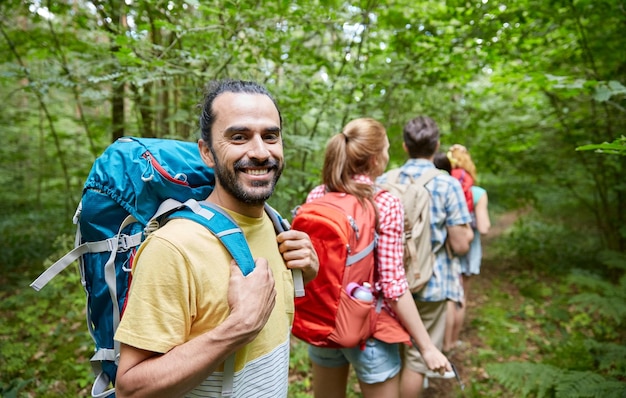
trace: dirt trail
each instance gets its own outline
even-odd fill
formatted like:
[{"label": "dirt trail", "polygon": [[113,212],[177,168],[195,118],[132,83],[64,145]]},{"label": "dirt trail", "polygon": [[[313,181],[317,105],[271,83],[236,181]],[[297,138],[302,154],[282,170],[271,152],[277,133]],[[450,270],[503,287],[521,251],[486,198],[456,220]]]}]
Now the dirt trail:
[{"label": "dirt trail", "polygon": [[[488,234],[482,238],[483,252],[483,258],[481,268],[481,274],[473,277],[471,288],[467,298],[467,313],[463,329],[460,337],[464,344],[449,355],[449,359],[454,363],[461,376],[466,389],[470,388],[471,382],[488,377],[486,372],[473,364],[472,358],[478,354],[478,350],[485,346],[478,331],[470,326],[475,313],[474,309],[487,302],[489,298],[485,293],[494,280],[502,278],[501,265],[490,248],[501,235],[508,230],[519,216],[520,212],[511,212],[500,215],[493,224]],[[453,379],[442,380],[436,379],[429,381],[429,387],[425,391],[423,398],[453,398],[458,396],[458,383]]]}]

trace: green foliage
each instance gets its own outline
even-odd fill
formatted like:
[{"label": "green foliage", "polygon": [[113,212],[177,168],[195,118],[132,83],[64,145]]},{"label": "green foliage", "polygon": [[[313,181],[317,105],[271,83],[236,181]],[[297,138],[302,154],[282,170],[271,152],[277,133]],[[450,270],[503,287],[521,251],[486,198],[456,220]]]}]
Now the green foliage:
[{"label": "green foliage", "polygon": [[582,234],[567,225],[553,221],[542,215],[538,214],[520,218],[501,245],[510,248],[515,251],[516,258],[525,265],[539,267],[554,274],[565,273],[574,268],[587,269],[597,269],[594,261],[598,252],[597,241],[589,234]]},{"label": "green foliage", "polygon": [[[40,292],[36,292],[27,286],[16,287],[11,291],[0,291],[0,312],[4,320],[0,325],[0,366],[3,370],[0,382],[0,393],[10,395],[26,389],[35,393],[41,397],[53,397],[66,394],[73,395],[80,390],[85,394],[93,379],[89,362],[93,347],[85,322],[85,295],[82,289],[78,273],[67,270]],[[56,240],[55,244],[58,248],[54,255],[64,254],[66,249],[71,248],[74,239],[69,236]]]},{"label": "green foliage", "polygon": [[293,338],[291,344],[291,348],[290,365],[292,382],[289,383],[289,397],[298,398],[310,397],[312,392],[312,382],[310,378],[311,370],[311,364],[308,357],[307,346],[304,342]]},{"label": "green foliage", "polygon": [[[626,183],[626,156],[602,156],[595,153],[624,155],[626,116],[626,54],[623,49],[624,4],[617,0],[472,2],[456,0],[421,3],[407,0],[353,4],[325,0],[258,3],[250,0],[154,2],[139,0],[114,6],[100,2],[25,2],[7,0],[0,3],[0,93],[2,97],[0,163],[2,214],[0,225],[3,313],[9,321],[2,325],[2,396],[36,388],[39,394],[73,395],[89,380],[81,362],[67,361],[83,349],[84,327],[73,329],[81,313],[62,313],[77,304],[80,292],[64,295],[51,286],[37,296],[23,287],[53,249],[54,236],[72,233],[71,221],[85,178],[95,157],[119,134],[194,139],[197,135],[197,104],[206,81],[227,76],[264,82],[278,100],[284,121],[286,169],[271,203],[286,216],[319,181],[325,143],[350,119],[367,115],[385,122],[390,140],[390,165],[403,164],[402,125],[418,113],[433,116],[440,126],[442,148],[461,142],[469,148],[479,170],[479,178],[490,194],[490,209],[535,208],[536,214],[521,221],[501,245],[500,256],[510,255],[523,270],[512,278],[523,294],[524,305],[513,311],[515,296],[493,295],[506,305],[489,309],[477,325],[485,331],[496,330],[503,338],[487,337],[490,347],[480,351],[478,360],[495,360],[498,350],[523,358],[522,336],[532,323],[556,338],[532,337],[533,351],[546,356],[550,365],[561,365],[547,353],[557,352],[570,371],[579,355],[578,371],[596,361],[602,365],[603,376],[623,377],[623,361],[615,360],[605,348],[624,341],[624,262],[614,255],[610,261],[602,253],[626,251]],[[65,345],[56,325],[60,318],[72,327]],[[75,283],[65,275],[53,283],[63,292]],[[60,353],[53,355],[37,356],[37,346]],[[536,283],[548,276],[563,283]],[[306,394],[310,386],[305,383],[296,394]],[[23,330],[18,330],[15,322],[30,322]],[[49,374],[58,369],[59,383]]]},{"label": "green foliage", "polygon": [[[20,20],[20,24],[2,23],[4,59],[0,60],[0,85],[8,100],[5,132],[18,139],[28,150],[14,181],[28,181],[29,175],[40,175],[39,192],[51,188],[67,199],[64,210],[71,213],[76,194],[92,160],[117,134],[194,138],[197,127],[194,109],[206,80],[227,76],[258,80],[268,85],[281,106],[288,145],[286,155],[289,167],[275,201],[282,212],[298,204],[318,177],[325,141],[351,118],[368,115],[384,121],[391,139],[391,164],[402,164],[401,129],[408,118],[418,114],[431,114],[441,125],[443,147],[459,142],[469,147],[480,169],[509,182],[512,197],[528,199],[534,183],[578,191],[577,182],[588,181],[578,199],[603,214],[597,220],[610,248],[617,249],[624,242],[608,238],[612,226],[625,224],[618,211],[620,178],[625,164],[570,155],[572,149],[590,143],[615,140],[613,132],[623,129],[624,91],[619,29],[605,27],[620,26],[619,3],[610,0],[594,7],[583,1],[575,4],[559,1],[549,6],[537,1],[519,0],[505,4],[431,1],[427,7],[404,0],[393,4],[354,4],[347,8],[336,2],[280,2],[259,6],[251,1],[154,3],[141,0],[116,8],[84,2],[73,6],[57,2],[20,7],[18,1],[3,4],[5,21]],[[11,170],[20,151],[11,146],[6,168]],[[122,96],[124,109],[116,109],[112,98]],[[15,191],[15,198],[29,197],[30,191]],[[27,148],[36,136],[42,146]]]},{"label": "green foliage", "polygon": [[[4,272],[5,276],[12,284],[22,283],[36,272],[31,265],[39,263],[54,249],[55,236],[67,228],[67,223],[62,222],[62,213],[57,209],[42,209],[36,211],[28,206],[22,209],[14,208],[10,211],[0,211],[1,216],[0,223],[0,239],[3,243],[3,250],[0,250],[0,263],[7,267],[11,264],[15,269],[22,268],[19,273]],[[0,286],[0,291],[4,290],[10,286]]]},{"label": "green foliage", "polygon": [[615,380],[607,379],[591,372],[569,371],[549,365],[517,362],[519,363],[495,364],[490,365],[486,368],[492,376],[496,378],[512,392],[525,397],[581,398],[604,397],[622,397],[626,390],[626,384]]},{"label": "green foliage", "polygon": [[[522,396],[553,397],[588,397],[619,396],[624,393],[626,386],[623,382],[626,366],[623,342],[626,337],[623,327],[626,317],[626,293],[625,256],[621,253],[597,250],[598,242],[586,240],[587,231],[574,230],[555,223],[559,214],[553,214],[549,223],[530,214],[517,223],[499,246],[514,254],[509,261],[515,264],[515,273],[510,279],[519,289],[522,301],[517,312],[507,312],[520,329],[519,333],[526,334],[526,354],[510,349],[501,351],[513,358],[541,358],[541,363],[521,362],[514,360],[504,364],[491,363],[486,367],[491,375],[510,390]],[[490,316],[490,321],[502,326],[504,317],[485,312],[482,316]],[[568,241],[566,249],[559,243]]]},{"label": "green foliage", "polygon": [[617,326],[623,326],[626,322],[626,309],[623,304],[626,302],[626,275],[622,276],[617,284],[588,273],[580,272],[582,273],[574,273],[568,277],[569,281],[579,288],[581,292],[572,297],[570,302],[578,308],[585,308],[587,312],[596,314],[609,320]]},{"label": "green foliage", "polygon": [[611,143],[607,142],[600,144],[592,144],[580,146],[575,149],[581,151],[587,151],[592,150],[599,153],[614,154],[624,156],[626,156],[626,136],[622,136],[617,139]]},{"label": "green foliage", "polygon": [[602,373],[623,380],[623,378],[626,373],[626,346],[618,343],[613,343],[599,342],[595,340],[588,339],[585,343],[590,352],[593,354],[597,364],[597,370]]},{"label": "green foliage", "polygon": [[525,330],[520,323],[515,320],[511,309],[514,308],[514,298],[500,290],[498,285],[494,285],[489,291],[490,299],[499,304],[495,306],[482,307],[478,309],[480,315],[473,320],[472,327],[476,328],[485,339],[489,350],[483,351],[484,359],[491,359],[495,352],[504,352],[506,355],[519,356],[526,352],[527,348],[523,338]]}]

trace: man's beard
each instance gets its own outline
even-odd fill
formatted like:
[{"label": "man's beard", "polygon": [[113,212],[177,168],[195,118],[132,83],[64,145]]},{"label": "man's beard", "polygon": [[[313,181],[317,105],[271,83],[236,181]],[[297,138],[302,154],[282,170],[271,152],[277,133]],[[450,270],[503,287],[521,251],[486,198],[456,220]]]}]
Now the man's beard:
[{"label": "man's beard", "polygon": [[[248,160],[246,161],[240,160],[234,163],[232,170],[220,164],[215,153],[212,151],[215,164],[214,172],[222,188],[237,199],[247,204],[254,205],[263,205],[272,195],[276,184],[282,173],[283,165],[272,158],[262,162],[254,160]],[[237,171],[249,167],[266,167],[275,171],[273,180],[267,181],[260,181],[251,183],[253,187],[260,188],[266,187],[265,190],[250,192],[241,184],[237,178]]]}]

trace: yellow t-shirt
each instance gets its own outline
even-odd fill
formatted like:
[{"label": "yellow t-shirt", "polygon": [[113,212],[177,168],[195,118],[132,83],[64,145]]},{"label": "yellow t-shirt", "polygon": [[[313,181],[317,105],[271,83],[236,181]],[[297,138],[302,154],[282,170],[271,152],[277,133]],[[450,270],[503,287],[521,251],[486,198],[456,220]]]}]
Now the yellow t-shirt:
[{"label": "yellow t-shirt", "polygon": [[[229,315],[227,295],[231,256],[226,249],[209,230],[192,220],[174,219],[148,237],[137,253],[133,267],[133,277],[127,305],[115,336],[116,340],[141,349],[163,353],[216,327]],[[255,340],[237,352],[235,361],[234,396],[240,397],[275,396],[286,396],[289,359],[289,332],[293,317],[293,279],[278,250],[272,223],[267,214],[260,218],[252,218],[229,212],[244,232],[254,258],[267,258],[273,273],[277,295],[275,307],[267,323]],[[222,366],[194,391],[195,396],[209,397],[220,396],[223,373]]]}]

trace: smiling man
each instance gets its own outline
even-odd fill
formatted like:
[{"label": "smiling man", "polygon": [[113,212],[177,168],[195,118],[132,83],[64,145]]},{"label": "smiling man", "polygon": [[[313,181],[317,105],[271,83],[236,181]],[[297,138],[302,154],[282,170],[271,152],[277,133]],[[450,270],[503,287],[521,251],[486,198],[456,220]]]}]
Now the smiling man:
[{"label": "smiling man", "polygon": [[[206,200],[225,209],[243,230],[255,260],[256,269],[245,278],[228,252],[208,230],[190,220],[174,219],[149,236],[138,252],[133,265],[133,279],[126,309],[115,337],[122,344],[116,384],[116,397],[175,397],[187,395],[197,397],[219,397],[232,388],[233,397],[286,397],[289,360],[289,336],[293,313],[293,282],[290,269],[301,269],[306,283],[317,275],[318,259],[307,234],[297,231],[287,231],[276,236],[271,221],[264,211],[265,201],[270,198],[284,167],[281,115],[274,100],[264,87],[252,82],[227,80],[211,84],[205,98],[200,121],[202,136],[198,143],[201,156],[208,167],[214,168],[217,186]],[[224,362],[234,354],[234,375],[224,377]]]}]

